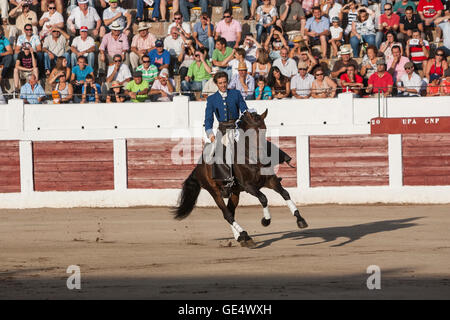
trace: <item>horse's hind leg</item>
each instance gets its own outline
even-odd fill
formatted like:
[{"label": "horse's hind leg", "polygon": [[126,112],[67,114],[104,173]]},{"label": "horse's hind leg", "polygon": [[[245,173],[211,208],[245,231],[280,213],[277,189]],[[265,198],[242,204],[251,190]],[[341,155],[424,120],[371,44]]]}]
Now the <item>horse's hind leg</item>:
[{"label": "horse's hind leg", "polygon": [[265,227],[269,226],[271,222],[271,217],[268,206],[268,201],[266,196],[259,190],[253,187],[249,187],[246,191],[252,195],[258,198],[263,208],[263,217],[261,220],[261,224]]},{"label": "horse's hind leg", "polygon": [[[227,207],[228,209],[232,214],[233,220],[235,217],[235,210],[238,205],[239,201],[239,193],[232,193],[228,201]],[[234,236],[237,241],[240,235],[238,231],[231,225],[231,228]]]},{"label": "horse's hind leg", "polygon": [[224,218],[230,225],[239,235],[237,241],[244,247],[248,247],[252,248],[256,246],[256,245],[252,239],[244,229],[235,221],[234,217],[234,213],[231,212],[228,207],[225,203],[221,195],[219,190],[208,190],[212,196],[219,208],[222,210]]},{"label": "horse's hind leg", "polygon": [[272,189],[281,195],[285,201],[291,212],[297,219],[297,224],[299,228],[304,228],[308,227],[308,225],[305,220],[300,214],[295,204],[291,199],[289,194],[288,191],[283,188],[281,184],[281,178],[276,177],[278,176],[273,176],[269,181],[269,183],[265,186]]}]

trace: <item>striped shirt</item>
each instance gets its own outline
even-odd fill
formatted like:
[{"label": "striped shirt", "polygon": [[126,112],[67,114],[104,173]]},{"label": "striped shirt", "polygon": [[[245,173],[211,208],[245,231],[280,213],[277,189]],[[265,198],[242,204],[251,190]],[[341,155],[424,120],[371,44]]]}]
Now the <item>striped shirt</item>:
[{"label": "striped shirt", "polygon": [[158,69],[155,65],[151,64],[148,69],[144,69],[144,65],[141,65],[136,68],[136,71],[141,71],[143,80],[147,81],[149,83],[153,83],[156,78],[158,75]]},{"label": "striped shirt", "polygon": [[[419,63],[425,60],[427,60],[427,58],[424,53],[422,46],[419,44],[415,44],[411,45],[411,40],[415,40],[411,38],[409,47],[410,49],[411,61],[414,63]],[[425,40],[423,40],[424,45],[428,51],[429,49],[430,51],[429,43]]]}]

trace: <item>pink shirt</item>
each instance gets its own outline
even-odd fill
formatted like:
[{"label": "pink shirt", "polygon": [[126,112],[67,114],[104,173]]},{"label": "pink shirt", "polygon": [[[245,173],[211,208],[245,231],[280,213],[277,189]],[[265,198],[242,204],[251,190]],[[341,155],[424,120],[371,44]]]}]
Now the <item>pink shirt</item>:
[{"label": "pink shirt", "polygon": [[129,45],[127,36],[125,34],[121,33],[117,40],[114,39],[111,32],[109,33],[108,33],[104,36],[99,49],[107,52],[108,55],[113,56],[116,54],[122,54],[124,50],[125,51],[129,51]]},{"label": "pink shirt", "polygon": [[237,41],[237,34],[235,33],[242,32],[242,28],[240,23],[236,20],[233,19],[230,25],[227,25],[224,20],[219,21],[216,26],[216,32],[221,34],[219,35],[224,38],[225,38],[227,42]]},{"label": "pink shirt", "polygon": [[153,34],[149,33],[148,34],[145,40],[138,34],[134,36],[132,42],[131,47],[135,47],[139,50],[147,49],[148,50],[155,47],[156,38]]},{"label": "pink shirt", "polygon": [[[400,60],[395,69],[394,74],[394,79],[399,80],[401,79],[404,74],[406,74],[406,72],[404,68],[405,64],[410,61],[407,57],[401,56]],[[391,59],[387,60],[387,70],[389,70],[390,69],[393,62],[393,56]]]}]

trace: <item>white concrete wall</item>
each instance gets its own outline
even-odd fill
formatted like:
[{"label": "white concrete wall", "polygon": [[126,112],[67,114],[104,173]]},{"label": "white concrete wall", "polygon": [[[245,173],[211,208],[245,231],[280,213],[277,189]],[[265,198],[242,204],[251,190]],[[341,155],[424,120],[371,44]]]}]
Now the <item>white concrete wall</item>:
[{"label": "white concrete wall", "polygon": [[[87,206],[118,206],[157,205],[170,206],[175,205],[180,190],[138,190],[126,189],[126,157],[125,138],[184,137],[202,137],[205,102],[188,102],[187,97],[176,97],[172,103],[142,103],[71,105],[23,105],[21,100],[11,100],[8,105],[0,105],[0,140],[20,140],[20,153],[22,186],[21,193],[0,194],[0,208],[64,207]],[[427,116],[450,116],[450,97],[414,98],[390,98],[386,100],[370,99],[355,99],[349,94],[342,94],[336,99],[282,100],[266,102],[249,101],[248,106],[262,113],[266,108],[270,110],[266,120],[269,136],[297,136],[297,167],[298,187],[288,189],[295,202],[304,204],[321,203],[450,203],[450,186],[426,187],[403,187],[402,182],[401,135],[389,135],[389,187],[330,187],[310,188],[309,181],[308,136],[317,135],[370,134],[370,119],[381,114],[390,117]],[[114,156],[115,190],[88,192],[33,192],[31,141],[60,140],[100,140],[104,139],[114,140]],[[270,205],[285,205],[283,199],[271,190],[262,190],[267,194]],[[210,196],[203,190],[197,204],[201,206],[214,206]],[[242,205],[257,205],[258,201],[250,195],[244,194],[241,201]]]}]

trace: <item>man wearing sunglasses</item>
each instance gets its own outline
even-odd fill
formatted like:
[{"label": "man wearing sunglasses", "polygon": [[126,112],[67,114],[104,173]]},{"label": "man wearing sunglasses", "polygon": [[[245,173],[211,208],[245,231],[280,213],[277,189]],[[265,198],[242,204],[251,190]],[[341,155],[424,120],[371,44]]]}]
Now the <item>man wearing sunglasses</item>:
[{"label": "man wearing sunglasses", "polygon": [[312,84],[314,80],[314,76],[307,72],[308,68],[308,64],[304,61],[300,61],[298,65],[298,73],[291,80],[291,91],[294,97],[298,99],[305,99],[310,98],[311,94],[311,90]]},{"label": "man wearing sunglasses", "polygon": [[384,6],[384,14],[380,15],[378,29],[379,30],[376,34],[376,45],[378,49],[385,38],[386,33],[389,31],[397,32],[399,28],[400,20],[400,16],[393,12],[393,5],[387,2]]},{"label": "man wearing sunglasses", "polygon": [[216,26],[215,35],[216,40],[220,38],[220,37],[226,39],[227,46],[234,49],[238,48],[241,39],[242,31],[242,27],[239,21],[233,19],[232,15],[232,11],[233,10],[229,9],[224,11],[223,20],[219,21]]},{"label": "man wearing sunglasses", "polygon": [[43,14],[39,21],[39,25],[43,28],[42,29],[39,35],[41,39],[45,38],[47,35],[51,34],[51,31],[53,27],[60,28],[64,28],[64,19],[61,13],[59,13],[56,9],[56,4],[54,3],[50,3],[47,8],[49,10]]},{"label": "man wearing sunglasses", "polygon": [[195,95],[194,97],[193,91],[200,91],[203,89],[203,85],[211,78],[211,66],[210,62],[205,59],[205,49],[200,49],[195,52],[194,57],[195,61],[191,63],[188,70],[187,75],[181,83],[181,88],[184,95],[190,96],[190,100],[195,100]]},{"label": "man wearing sunglasses", "polygon": [[33,33],[33,29],[31,24],[27,24],[24,28],[25,33],[21,35],[17,38],[16,45],[14,48],[14,60],[17,60],[17,56],[22,49],[23,44],[27,42],[30,43],[33,49],[37,56],[38,62],[38,67],[41,75],[44,71],[44,54],[42,50],[42,44],[40,40],[38,35]]},{"label": "man wearing sunglasses", "polygon": [[27,1],[21,1],[9,14],[9,16],[16,19],[15,27],[17,28],[17,35],[23,34],[24,30],[26,24],[31,24],[35,34],[39,33],[37,28],[38,24],[38,20],[36,12],[32,11],[30,8],[30,3]]},{"label": "man wearing sunglasses", "polygon": [[181,13],[179,12],[175,12],[173,18],[173,23],[170,24],[168,28],[167,34],[170,35],[171,31],[173,27],[177,27],[178,31],[182,34],[187,38],[191,38],[191,27],[189,22],[183,21],[183,18]]},{"label": "man wearing sunglasses", "polygon": [[210,18],[207,13],[202,13],[200,20],[194,25],[193,29],[193,37],[198,48],[202,48],[206,47],[209,51],[209,57],[211,60],[215,45],[213,34],[214,32],[214,27],[211,22]]},{"label": "man wearing sunglasses", "polygon": [[150,58],[147,56],[143,56],[142,60],[142,64],[137,67],[135,71],[141,71],[143,80],[147,81],[150,85],[154,82],[158,75],[158,68],[153,64],[151,64]]},{"label": "man wearing sunglasses", "polygon": [[401,78],[397,88],[398,90],[398,96],[419,96],[423,83],[422,78],[418,74],[414,72],[414,64],[411,62],[407,62],[404,66],[405,74]]},{"label": "man wearing sunglasses", "polygon": [[189,9],[194,8],[192,7],[200,6],[201,8],[201,12],[203,13],[207,13],[208,9],[208,0],[180,0],[180,10],[183,16],[183,18],[185,22],[189,22],[190,20],[190,16]]},{"label": "man wearing sunglasses", "polygon": [[109,87],[113,80],[115,80],[119,82],[120,85],[124,85],[125,86],[128,82],[132,80],[132,76],[131,72],[126,64],[122,63],[122,55],[118,54],[116,54],[113,58],[113,64],[108,67],[107,76],[106,82]]}]

